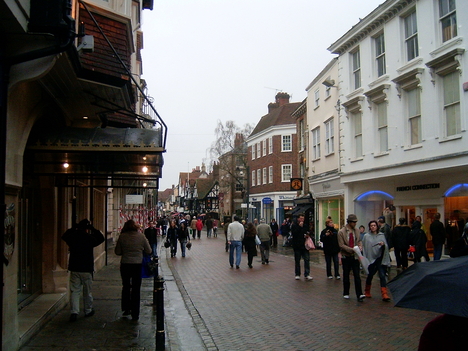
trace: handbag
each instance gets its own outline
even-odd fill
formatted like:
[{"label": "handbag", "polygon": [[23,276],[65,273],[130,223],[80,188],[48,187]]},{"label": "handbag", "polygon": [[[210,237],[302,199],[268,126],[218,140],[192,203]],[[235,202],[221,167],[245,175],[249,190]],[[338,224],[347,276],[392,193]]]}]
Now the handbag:
[{"label": "handbag", "polygon": [[171,245],[170,241],[168,239],[166,242],[165,240],[164,246],[165,248],[169,248]]},{"label": "handbag", "polygon": [[315,249],[315,246],[311,237],[310,236],[305,239],[305,247],[307,250],[311,250]]},{"label": "handbag", "polygon": [[258,236],[257,234],[255,237],[255,241],[256,245],[261,245],[261,241]]},{"label": "handbag", "polygon": [[142,278],[147,278],[154,277],[156,274],[158,269],[157,264],[151,257],[151,255],[145,255],[143,256],[142,265]]},{"label": "handbag", "polygon": [[189,241],[186,243],[186,247],[189,251],[191,249],[192,245],[191,241]]}]

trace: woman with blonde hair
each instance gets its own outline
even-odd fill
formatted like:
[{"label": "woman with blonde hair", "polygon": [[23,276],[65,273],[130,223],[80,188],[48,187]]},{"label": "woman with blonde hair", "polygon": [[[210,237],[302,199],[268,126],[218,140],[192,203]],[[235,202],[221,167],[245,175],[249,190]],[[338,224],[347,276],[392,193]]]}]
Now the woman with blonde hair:
[{"label": "woman with blonde hair", "polygon": [[142,278],[142,267],[143,253],[150,254],[152,251],[148,241],[143,233],[139,232],[139,226],[133,220],[129,220],[124,225],[114,250],[116,255],[122,256],[120,268],[123,288],[122,289],[122,310],[124,316],[132,315],[132,320],[136,321],[139,319],[140,307],[140,293]]}]

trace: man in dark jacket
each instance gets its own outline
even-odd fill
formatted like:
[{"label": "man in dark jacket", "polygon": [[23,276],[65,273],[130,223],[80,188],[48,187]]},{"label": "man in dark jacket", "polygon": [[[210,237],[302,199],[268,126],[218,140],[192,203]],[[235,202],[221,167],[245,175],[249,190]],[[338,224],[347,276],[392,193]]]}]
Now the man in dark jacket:
[{"label": "man in dark jacket", "polygon": [[326,270],[328,279],[333,279],[331,268],[331,263],[333,259],[335,279],[340,279],[339,268],[339,264],[338,253],[340,252],[340,248],[338,244],[338,237],[337,235],[338,231],[334,228],[333,220],[330,218],[326,220],[326,225],[325,229],[321,233],[320,240],[323,244],[323,248],[325,256],[326,264]]},{"label": "man in dark jacket", "polygon": [[410,239],[410,235],[411,229],[406,223],[406,219],[403,217],[399,219],[399,224],[395,226],[392,232],[392,238],[394,249],[395,257],[396,255],[397,269],[401,268],[404,270],[408,268],[408,251]]},{"label": "man in dark jacket", "polygon": [[433,254],[433,260],[440,260],[442,253],[442,249],[445,242],[445,229],[444,225],[440,221],[441,216],[439,212],[434,215],[434,220],[430,226],[430,233],[432,237],[432,242],[434,247]]},{"label": "man in dark jacket", "polygon": [[304,216],[300,215],[297,220],[295,220],[291,227],[292,242],[292,246],[294,251],[295,267],[295,279],[299,281],[301,273],[300,264],[301,257],[304,261],[304,276],[306,280],[313,280],[313,277],[310,276],[310,256],[309,252],[305,247],[305,240],[307,236],[309,236],[307,229],[304,225]]},{"label": "man in dark jacket", "polygon": [[94,255],[93,248],[104,242],[104,237],[102,233],[93,227],[87,219],[84,219],[72,228],[67,230],[62,237],[69,247],[69,259],[68,270],[70,271],[71,311],[70,322],[76,321],[80,308],[80,298],[81,292],[83,289],[83,297],[85,317],[90,317],[94,315],[92,291],[92,283],[94,268]]},{"label": "man in dark jacket", "polygon": [[145,229],[144,234],[148,241],[151,247],[153,257],[157,257],[157,229],[155,226],[154,222],[149,222],[149,227]]}]

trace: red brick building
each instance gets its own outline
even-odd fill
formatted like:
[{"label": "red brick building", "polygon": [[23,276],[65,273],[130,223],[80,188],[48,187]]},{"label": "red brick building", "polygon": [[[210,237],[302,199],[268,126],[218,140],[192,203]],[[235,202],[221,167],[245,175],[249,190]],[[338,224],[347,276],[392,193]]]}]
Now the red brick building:
[{"label": "red brick building", "polygon": [[289,103],[290,94],[279,92],[275,98],[275,103],[268,104],[268,114],[262,117],[247,140],[248,152],[249,191],[249,199],[253,217],[248,220],[264,218],[268,222],[273,218],[282,221],[285,212],[293,208],[293,200],[296,195],[296,191],[290,191],[290,178],[298,176],[296,121],[291,115],[299,106],[301,102]]}]

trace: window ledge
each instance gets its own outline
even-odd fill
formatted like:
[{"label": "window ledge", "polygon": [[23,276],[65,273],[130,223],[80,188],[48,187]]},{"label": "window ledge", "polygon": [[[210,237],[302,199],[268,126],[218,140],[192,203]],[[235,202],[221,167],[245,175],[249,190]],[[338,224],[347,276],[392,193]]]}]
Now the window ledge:
[{"label": "window ledge", "polygon": [[361,157],[355,158],[350,160],[351,164],[352,163],[360,161],[363,161],[364,159],[364,158],[362,155]]},{"label": "window ledge", "polygon": [[318,105],[314,107],[314,110],[318,109],[320,106],[321,105]]},{"label": "window ledge", "polygon": [[324,101],[326,101],[331,98],[331,95],[327,96],[324,98]]},{"label": "window ledge", "polygon": [[457,135],[449,136],[450,137],[445,137],[439,140],[439,143],[450,142],[448,141],[458,140],[462,138],[462,135],[458,134]]},{"label": "window ledge", "polygon": [[320,156],[319,158],[312,159],[312,162],[316,162],[320,160]]},{"label": "window ledge", "polygon": [[325,157],[333,156],[335,154],[334,150],[333,152],[326,154]]},{"label": "window ledge", "polygon": [[390,154],[387,150],[386,152],[382,152],[374,155],[374,159],[375,158],[386,156]]},{"label": "window ledge", "polygon": [[414,144],[416,145],[411,145],[404,148],[404,151],[408,151],[421,148],[424,146],[421,144]]}]

